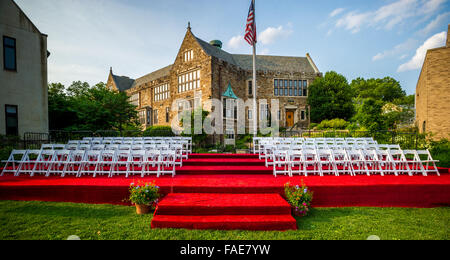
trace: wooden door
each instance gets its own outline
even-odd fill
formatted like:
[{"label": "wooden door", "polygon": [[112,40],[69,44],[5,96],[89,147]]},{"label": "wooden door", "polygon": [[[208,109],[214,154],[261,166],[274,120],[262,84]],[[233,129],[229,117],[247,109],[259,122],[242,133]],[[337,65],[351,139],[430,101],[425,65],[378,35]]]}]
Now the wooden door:
[{"label": "wooden door", "polygon": [[294,125],[294,112],[292,111],[287,111],[286,114],[286,127],[293,127]]}]

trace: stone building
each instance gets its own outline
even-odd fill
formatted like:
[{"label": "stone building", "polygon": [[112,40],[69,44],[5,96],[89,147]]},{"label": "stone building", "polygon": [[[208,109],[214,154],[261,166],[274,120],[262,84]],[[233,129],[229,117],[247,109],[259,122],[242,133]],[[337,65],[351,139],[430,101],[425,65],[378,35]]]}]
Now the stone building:
[{"label": "stone building", "polygon": [[0,135],[18,135],[22,136],[24,132],[48,132],[48,101],[47,78],[47,60],[49,53],[47,50],[47,35],[41,33],[38,29],[20,8],[13,0],[0,0],[0,35],[2,43],[0,53],[1,68],[0,69],[0,103],[1,107],[0,118]]},{"label": "stone building", "polygon": [[[189,25],[186,34],[173,64],[137,79],[131,79],[127,77],[114,75],[111,68],[107,82],[107,86],[112,89],[126,92],[130,97],[130,101],[138,107],[141,122],[144,127],[155,125],[171,125],[171,121],[184,106],[175,102],[180,99],[185,99],[189,101],[191,107],[207,104],[212,99],[222,100],[239,98],[245,101],[253,98],[252,87],[252,55],[246,55],[230,54],[222,49],[222,43],[217,40],[206,42],[193,34]],[[257,99],[267,99],[267,104],[259,103],[258,121],[268,119],[272,99],[279,99],[279,110],[276,114],[280,126],[290,128],[307,128],[309,123],[307,103],[308,87],[316,78],[322,76],[308,53],[305,57],[257,56]],[[222,143],[233,142],[236,129],[227,129],[225,135],[212,137]],[[228,107],[223,108],[223,120],[237,120],[235,109]],[[246,128],[252,127],[253,118],[252,111],[245,107]],[[215,108],[208,107],[208,111],[215,111]]]},{"label": "stone building", "polygon": [[433,133],[433,139],[450,138],[450,50],[450,24],[448,27],[446,46],[428,50],[417,85],[416,92],[416,123],[421,133]]}]

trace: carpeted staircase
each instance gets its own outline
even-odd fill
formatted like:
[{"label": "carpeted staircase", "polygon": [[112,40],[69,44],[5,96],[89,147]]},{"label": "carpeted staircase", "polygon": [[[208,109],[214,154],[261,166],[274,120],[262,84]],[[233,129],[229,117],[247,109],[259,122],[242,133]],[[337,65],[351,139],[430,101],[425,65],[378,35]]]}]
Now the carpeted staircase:
[{"label": "carpeted staircase", "polygon": [[[240,190],[235,190],[235,193],[169,193],[159,204],[151,224],[152,228],[173,228],[230,230],[236,229],[243,230],[280,230],[280,231],[297,229],[296,221],[291,215],[290,205],[277,193],[269,194],[248,194],[244,187]],[[192,155],[177,172],[177,174],[246,174],[253,173],[257,174],[266,173],[271,174],[270,168],[266,168],[263,162],[253,155]]]}]

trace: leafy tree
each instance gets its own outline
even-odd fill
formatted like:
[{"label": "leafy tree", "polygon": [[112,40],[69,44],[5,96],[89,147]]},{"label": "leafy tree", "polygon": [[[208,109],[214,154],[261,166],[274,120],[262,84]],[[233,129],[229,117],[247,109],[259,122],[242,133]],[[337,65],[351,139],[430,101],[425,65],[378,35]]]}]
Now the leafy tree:
[{"label": "leafy tree", "polygon": [[386,102],[392,102],[397,99],[403,99],[406,95],[405,91],[401,87],[400,83],[396,80],[390,77],[386,77],[382,79],[373,79],[375,78],[368,79],[358,78],[352,81],[350,85],[355,95],[355,97],[359,99],[372,98]]},{"label": "leafy tree", "polygon": [[344,76],[333,71],[331,71],[326,73],[324,77],[318,78],[309,86],[308,103],[311,107],[311,121],[315,123],[319,123],[324,120],[329,119],[341,118],[348,121],[354,114],[354,106],[352,102],[353,94],[352,90],[347,80]]},{"label": "leafy tree", "polygon": [[358,106],[357,112],[354,118],[355,121],[359,122],[360,126],[367,128],[367,129],[372,132],[386,129],[385,128],[385,123],[384,118],[382,114],[384,105],[383,101],[372,98],[366,98],[360,106]]},{"label": "leafy tree", "polygon": [[121,131],[126,128],[135,128],[138,124],[136,107],[128,101],[129,97],[125,93],[112,91],[108,89],[104,83],[100,83],[92,87],[87,83],[78,82],[74,82],[66,91],[62,84],[50,84],[49,89],[49,116],[51,119],[51,129],[80,130],[89,130],[93,131],[100,130],[114,130]]},{"label": "leafy tree", "polygon": [[192,137],[193,141],[193,143],[197,145],[198,146],[203,147],[205,144],[208,136],[203,127],[201,134],[196,134],[195,131],[195,114],[201,114],[201,119],[202,125],[208,117],[209,116],[209,112],[204,110],[201,108],[197,108],[197,110],[187,111],[183,112],[186,113],[190,113],[190,116],[185,114],[184,115],[180,120],[180,126],[184,129],[184,119],[189,117],[190,121],[190,134],[185,134],[186,131],[184,130],[183,131],[182,135]]}]

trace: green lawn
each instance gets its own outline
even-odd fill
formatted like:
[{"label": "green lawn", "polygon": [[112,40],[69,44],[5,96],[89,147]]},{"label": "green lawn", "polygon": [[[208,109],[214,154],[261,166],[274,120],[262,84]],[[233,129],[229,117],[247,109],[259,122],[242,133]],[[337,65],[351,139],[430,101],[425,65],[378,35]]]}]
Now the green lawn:
[{"label": "green lawn", "polygon": [[70,235],[76,235],[84,239],[114,240],[119,239],[145,239],[152,240],[156,239],[209,240],[254,240],[313,239],[351,239],[364,240],[371,235],[378,235],[382,240],[403,239],[450,239],[450,208],[421,209],[399,208],[329,208],[313,209],[308,217],[298,219],[299,231],[277,232],[221,231],[180,230],[162,229],[150,230],[150,223],[152,216],[139,216],[135,214],[133,207],[60,203],[0,201],[0,239],[43,239],[58,240],[65,239]]}]

